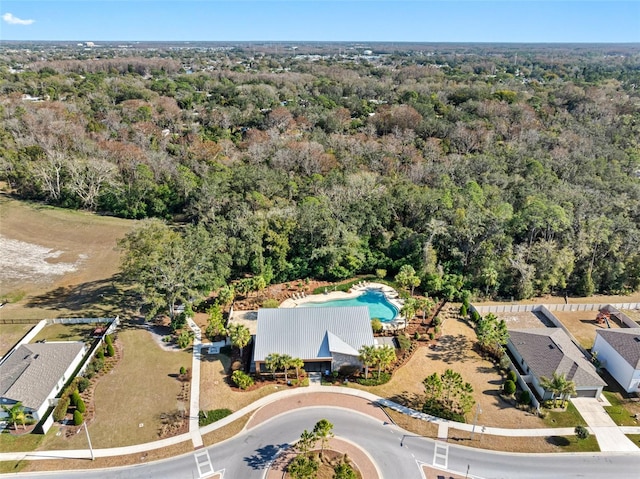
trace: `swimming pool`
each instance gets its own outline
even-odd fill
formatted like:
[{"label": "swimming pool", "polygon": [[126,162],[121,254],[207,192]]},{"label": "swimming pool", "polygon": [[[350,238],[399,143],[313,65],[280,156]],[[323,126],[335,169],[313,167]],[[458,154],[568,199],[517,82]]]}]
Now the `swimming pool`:
[{"label": "swimming pool", "polygon": [[378,291],[368,290],[362,294],[354,298],[331,300],[323,302],[310,302],[302,304],[297,307],[339,307],[362,306],[368,306],[370,317],[379,319],[383,322],[390,322],[398,315],[398,309],[388,301],[384,293]]}]

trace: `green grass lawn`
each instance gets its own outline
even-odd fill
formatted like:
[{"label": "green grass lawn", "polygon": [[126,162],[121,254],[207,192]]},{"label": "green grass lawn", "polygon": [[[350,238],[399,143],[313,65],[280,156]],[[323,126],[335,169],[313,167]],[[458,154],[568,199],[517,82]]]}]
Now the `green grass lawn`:
[{"label": "green grass lawn", "polygon": [[[0,451],[5,452],[10,452],[33,451],[39,446],[44,439],[46,435],[35,434],[13,435],[7,432],[0,433]],[[52,430],[49,431],[50,435]]]},{"label": "green grass lawn", "polygon": [[35,342],[40,340],[53,341],[91,341],[91,334],[98,325],[94,323],[92,324],[52,324],[44,327],[32,342]]},{"label": "green grass lawn", "polygon": [[568,401],[566,410],[556,409],[545,409],[546,415],[543,420],[547,427],[574,427],[580,425],[586,426],[586,423],[580,414],[570,401],[569,403]]},{"label": "green grass lawn", "polygon": [[589,437],[583,440],[578,439],[576,436],[555,436],[548,438],[549,442],[562,449],[559,451],[564,453],[571,452],[599,452],[600,450],[596,437],[594,435],[590,435]]},{"label": "green grass lawn", "polygon": [[[119,363],[107,374],[101,377],[94,391],[96,414],[94,420],[89,423],[89,430],[93,446],[97,448],[114,447],[154,441],[158,439],[158,431],[161,424],[160,414],[178,410],[177,396],[182,384],[176,379],[181,366],[191,367],[192,356],[190,351],[165,351],[156,344],[149,332],[134,325],[129,327],[125,324],[118,334],[118,347],[122,349],[123,355]],[[85,447],[86,439],[83,433],[71,439],[55,436],[42,445],[44,449],[69,449]]]},{"label": "green grass lawn", "polygon": [[634,418],[634,414],[626,408],[619,394],[611,391],[603,391],[604,395],[611,405],[603,407],[616,424],[622,426],[637,426],[638,424]]},{"label": "green grass lawn", "polygon": [[640,434],[628,434],[630,435],[626,435],[631,441],[639,447],[640,447]]}]

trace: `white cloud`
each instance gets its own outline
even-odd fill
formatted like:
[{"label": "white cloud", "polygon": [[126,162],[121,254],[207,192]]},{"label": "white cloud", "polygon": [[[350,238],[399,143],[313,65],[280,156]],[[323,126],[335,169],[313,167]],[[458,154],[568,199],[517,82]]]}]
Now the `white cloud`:
[{"label": "white cloud", "polygon": [[3,13],[2,18],[6,23],[16,25],[30,25],[36,21],[32,19],[21,19],[17,17],[16,17],[11,13],[8,12],[4,14]]}]

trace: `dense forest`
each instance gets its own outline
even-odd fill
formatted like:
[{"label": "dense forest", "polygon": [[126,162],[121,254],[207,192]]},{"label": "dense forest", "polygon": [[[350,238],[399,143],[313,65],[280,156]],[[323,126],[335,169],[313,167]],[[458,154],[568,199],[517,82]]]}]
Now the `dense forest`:
[{"label": "dense forest", "polygon": [[3,44],[0,50],[0,178],[16,197],[129,218],[162,218],[197,244],[214,244],[218,264],[209,286],[259,274],[269,283],[308,277],[335,280],[384,269],[393,277],[404,263],[413,266],[422,279],[420,288],[432,296],[455,298],[455,290],[468,289],[477,297],[525,298],[540,294],[623,293],[640,289],[640,51],[629,46],[526,46],[420,45],[392,46],[314,45],[274,48],[267,45],[95,47]]}]

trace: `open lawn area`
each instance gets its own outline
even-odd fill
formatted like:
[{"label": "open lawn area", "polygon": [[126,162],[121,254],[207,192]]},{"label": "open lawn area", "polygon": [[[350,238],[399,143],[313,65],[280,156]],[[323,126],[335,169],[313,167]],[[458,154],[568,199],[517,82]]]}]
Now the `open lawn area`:
[{"label": "open lawn area", "polygon": [[[408,362],[396,371],[390,381],[384,385],[373,387],[365,387],[355,384],[351,385],[417,409],[421,409],[424,389],[421,381],[434,372],[441,373],[450,368],[461,374],[464,381],[471,383],[474,390],[474,398],[483,410],[478,419],[478,424],[499,427],[535,428],[546,427],[542,420],[533,414],[517,409],[512,400],[504,400],[499,393],[504,379],[492,362],[484,359],[474,350],[475,332],[465,321],[448,318],[443,325],[443,335],[434,350],[424,345],[418,348]],[[468,422],[474,420],[471,412],[467,418]]]},{"label": "open lawn area", "polygon": [[36,323],[29,324],[0,324],[0,358],[10,351],[13,347],[30,329],[34,327]]},{"label": "open lawn area", "polygon": [[[88,427],[94,447],[103,448],[137,444],[157,440],[161,422],[160,415],[177,410],[179,405],[177,397],[181,389],[181,383],[176,379],[181,366],[191,367],[191,351],[166,351],[160,348],[153,339],[150,332],[139,325],[125,323],[119,331],[116,344],[117,348],[122,348],[122,359],[110,373],[100,378],[94,392],[96,415]],[[48,449],[71,449],[82,446],[82,441],[87,441],[83,434],[79,434],[71,439],[65,439],[63,435],[49,439],[49,434],[42,447]]]},{"label": "open lawn area", "polygon": [[123,308],[122,293],[113,281],[113,276],[118,272],[120,254],[116,247],[116,241],[124,236],[135,225],[134,221],[63,209],[15,200],[0,194],[0,215],[2,222],[0,233],[0,248],[4,252],[0,257],[0,299],[11,301],[0,309],[0,318],[15,319],[43,319],[56,317],[109,316],[120,314]]},{"label": "open lawn area", "polygon": [[52,341],[80,341],[91,342],[92,338],[91,335],[98,325],[96,324],[85,323],[83,324],[53,324],[45,326],[36,336],[31,342],[36,342],[41,340]]},{"label": "open lawn area", "polygon": [[[560,311],[554,311],[552,312],[571,333],[581,345],[586,349],[591,349],[595,340],[597,330],[607,328],[606,324],[597,324],[596,317],[599,311],[562,312]],[[612,328],[621,328],[620,323],[613,319],[609,321]]]},{"label": "open lawn area", "polygon": [[227,408],[232,411],[236,411],[260,398],[277,391],[281,390],[287,386],[281,385],[269,384],[263,387],[247,391],[242,391],[232,387],[226,382],[230,364],[230,360],[228,356],[222,354],[218,355],[214,355],[202,354],[200,390],[200,409],[205,411],[223,408]]}]

